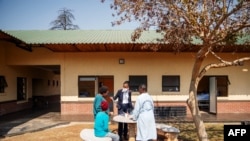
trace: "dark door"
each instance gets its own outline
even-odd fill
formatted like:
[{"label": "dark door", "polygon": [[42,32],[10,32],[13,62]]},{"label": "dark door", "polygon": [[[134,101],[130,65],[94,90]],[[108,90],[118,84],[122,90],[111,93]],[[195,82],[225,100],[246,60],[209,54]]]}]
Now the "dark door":
[{"label": "dark door", "polygon": [[26,94],[27,90],[26,86],[27,86],[26,82],[26,78],[21,77],[17,77],[17,100],[19,101],[28,99],[27,98],[27,92]]}]

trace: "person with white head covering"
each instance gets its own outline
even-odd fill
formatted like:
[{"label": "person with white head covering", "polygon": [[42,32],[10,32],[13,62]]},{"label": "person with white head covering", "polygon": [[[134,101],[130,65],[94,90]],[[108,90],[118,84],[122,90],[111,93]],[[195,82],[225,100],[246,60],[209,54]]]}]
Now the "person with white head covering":
[{"label": "person with white head covering", "polygon": [[137,97],[133,112],[132,119],[136,121],[137,121],[137,127],[136,140],[142,141],[155,140],[157,139],[157,134],[155,121],[154,112],[154,105],[153,101],[151,97],[147,92],[147,88],[145,84],[141,84],[139,87],[139,91],[140,95]]}]

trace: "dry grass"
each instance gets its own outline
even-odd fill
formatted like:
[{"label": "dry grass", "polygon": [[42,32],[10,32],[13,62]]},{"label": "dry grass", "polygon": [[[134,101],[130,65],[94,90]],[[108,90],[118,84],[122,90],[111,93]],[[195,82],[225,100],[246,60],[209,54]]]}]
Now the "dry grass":
[{"label": "dry grass", "polygon": [[[181,133],[179,135],[179,139],[183,141],[198,141],[197,132],[196,134],[196,129],[193,123],[184,123],[186,124],[171,125],[180,129]],[[206,129],[208,136],[208,137],[210,141],[223,141],[224,139],[223,135],[224,129],[224,124],[220,123],[205,123]]]},{"label": "dry grass", "polygon": [[[46,129],[46,130],[29,133],[24,134],[10,137],[5,137],[7,138],[2,139],[2,141],[59,141],[57,140],[66,141],[81,141],[79,134],[82,129],[85,128],[93,128],[93,124],[88,124],[79,123],[75,124],[71,124],[66,126],[61,126],[54,128]],[[179,128],[181,132],[179,136],[179,140],[184,141],[198,141],[197,136],[194,124],[190,123],[181,123],[177,124],[172,124],[172,126]],[[210,123],[210,124],[206,123],[206,127],[207,131],[210,141],[223,141],[223,124],[214,124]],[[111,124],[110,127],[111,130],[116,130],[117,128],[117,124]]]}]

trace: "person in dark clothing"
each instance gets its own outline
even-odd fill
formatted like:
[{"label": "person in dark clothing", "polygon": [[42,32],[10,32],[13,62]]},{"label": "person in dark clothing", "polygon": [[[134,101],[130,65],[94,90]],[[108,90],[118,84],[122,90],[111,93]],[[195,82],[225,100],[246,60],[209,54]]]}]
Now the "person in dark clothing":
[{"label": "person in dark clothing", "polygon": [[[132,102],[131,99],[131,91],[129,89],[129,81],[125,81],[123,84],[123,88],[118,90],[115,96],[114,95],[114,100],[118,99],[117,105],[118,113],[119,114],[123,114],[132,112],[133,108]],[[120,137],[120,141],[123,139],[124,138],[126,141],[128,138],[128,127],[127,123],[118,123],[118,133]],[[121,137],[123,136],[123,138]]]}]

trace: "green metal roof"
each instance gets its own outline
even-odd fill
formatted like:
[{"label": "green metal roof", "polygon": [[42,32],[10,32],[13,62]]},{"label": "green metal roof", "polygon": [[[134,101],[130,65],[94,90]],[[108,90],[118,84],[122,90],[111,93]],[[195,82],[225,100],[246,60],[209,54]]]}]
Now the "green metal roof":
[{"label": "green metal roof", "polygon": [[246,36],[239,38],[238,39],[236,43],[238,45],[249,44],[250,42],[250,35],[246,35]]},{"label": "green metal roof", "polygon": [[157,38],[162,38],[161,34],[154,31],[149,31],[143,32],[141,36],[138,40],[134,41],[131,40],[131,36],[133,32],[133,30],[9,30],[5,31],[2,31],[9,35],[18,39],[28,44],[106,44],[113,43],[118,44],[143,43],[141,44],[148,43],[157,43]]},{"label": "green metal roof", "polygon": [[[135,41],[131,41],[131,36],[133,32],[133,30],[8,30],[4,31],[0,30],[1,31],[17,39],[22,41],[27,44],[139,44],[156,43],[160,43],[156,40],[163,38],[163,36],[155,31],[145,31],[142,33],[140,38]],[[249,44],[250,40],[250,35],[248,35],[238,39],[236,43],[236,44],[241,45],[245,44]],[[203,44],[201,40],[197,38],[193,38],[193,44],[199,45]]]}]

